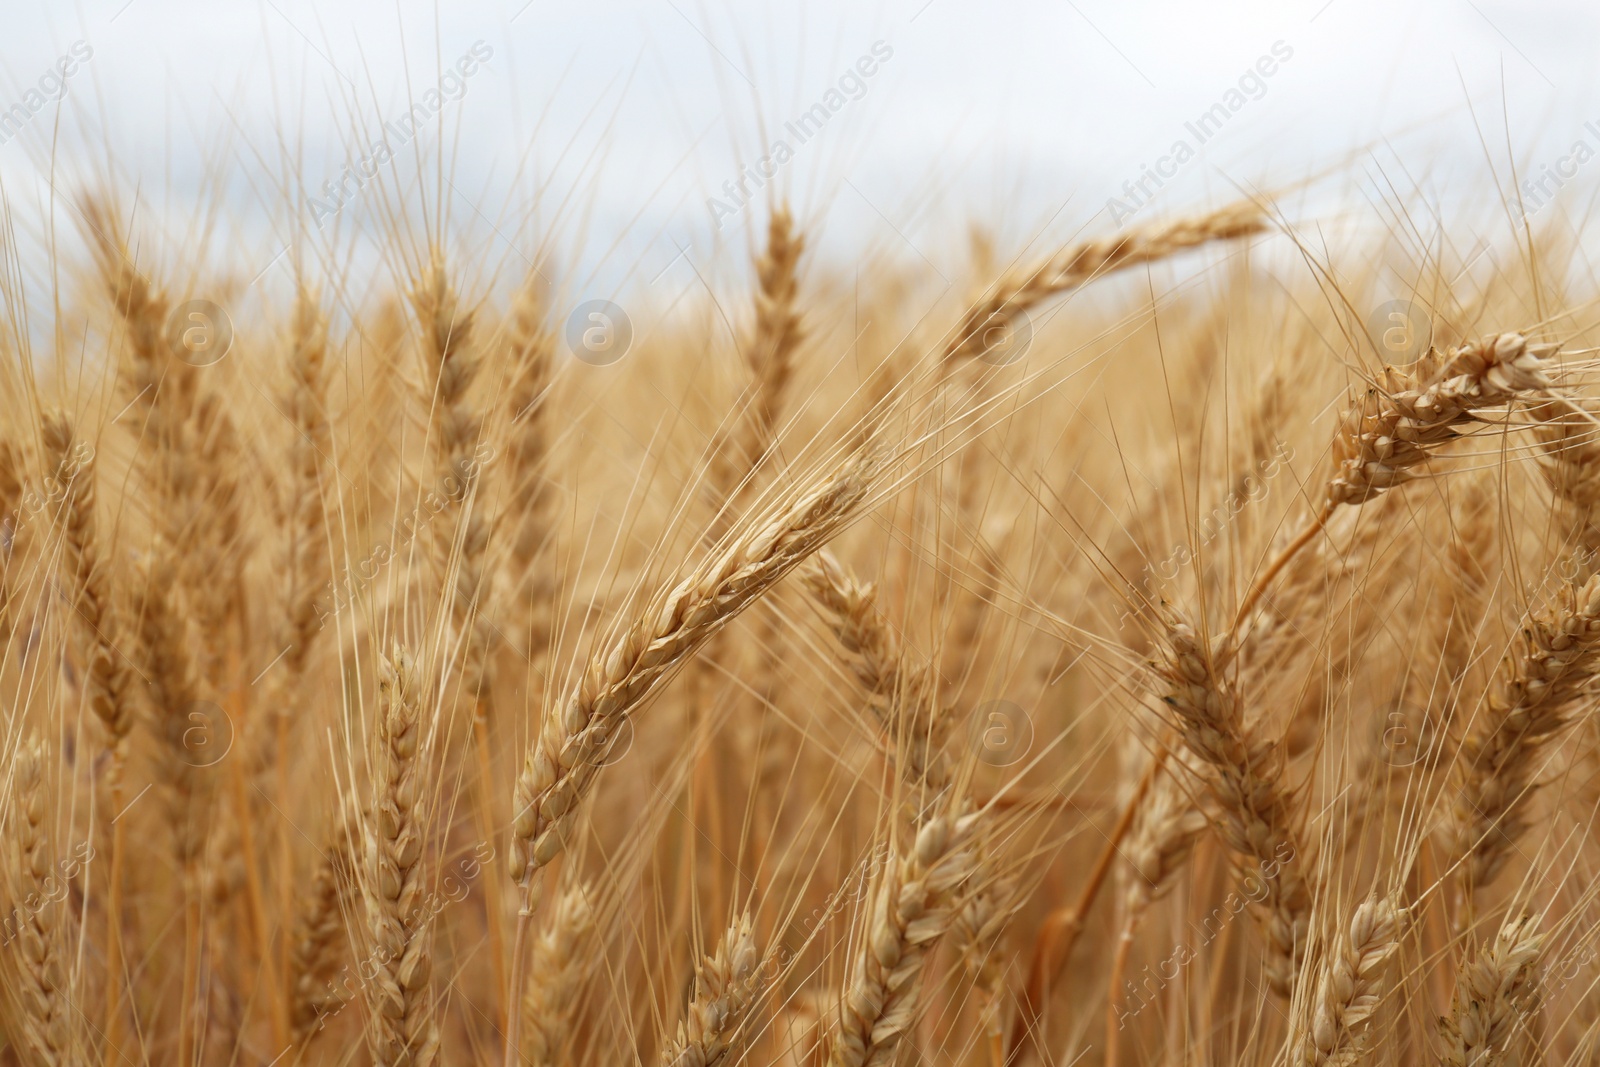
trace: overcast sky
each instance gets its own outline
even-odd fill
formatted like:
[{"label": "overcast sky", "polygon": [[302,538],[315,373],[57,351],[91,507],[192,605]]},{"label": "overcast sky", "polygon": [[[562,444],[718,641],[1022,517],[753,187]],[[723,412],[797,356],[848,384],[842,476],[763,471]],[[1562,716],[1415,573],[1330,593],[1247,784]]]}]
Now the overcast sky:
[{"label": "overcast sky", "polygon": [[[1582,138],[1600,151],[1600,5],[1575,2],[1333,0],[1216,4],[1106,0],[815,0],[806,4],[664,0],[455,0],[439,6],[379,0],[7,0],[0,46],[0,176],[16,216],[36,211],[53,166],[58,192],[82,186],[107,165],[169,234],[188,234],[204,182],[224,178],[231,222],[267,262],[302,230],[370,234],[397,200],[414,207],[418,188],[443,189],[452,223],[515,263],[545,240],[583,287],[611,290],[688,282],[721,242],[746,247],[753,213],[731,196],[740,176],[759,202],[775,189],[824,229],[824,255],[843,258],[866,246],[915,258],[947,274],[962,255],[967,220],[979,218],[1016,245],[1038,234],[1107,230],[1127,212],[1160,215],[1233,196],[1233,187],[1286,189],[1303,180],[1336,203],[1395,196],[1449,201],[1490,191],[1512,162],[1536,176],[1545,165],[1575,174],[1558,193],[1563,211],[1581,212],[1600,172],[1566,160]],[[343,177],[347,196],[337,203],[322,186]],[[396,159],[372,158],[381,140]],[[73,71],[55,100],[62,65]],[[406,114],[428,118],[413,134]]]}]

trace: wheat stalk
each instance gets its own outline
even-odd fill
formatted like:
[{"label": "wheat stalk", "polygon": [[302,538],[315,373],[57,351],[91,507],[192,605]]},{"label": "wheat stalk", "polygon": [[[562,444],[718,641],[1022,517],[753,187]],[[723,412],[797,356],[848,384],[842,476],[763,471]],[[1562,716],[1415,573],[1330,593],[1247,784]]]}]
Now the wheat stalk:
[{"label": "wheat stalk", "polygon": [[527,1037],[521,1060],[535,1067],[555,1067],[564,1062],[579,991],[588,970],[590,943],[596,922],[586,886],[578,883],[561,895],[552,907],[548,927],[533,944],[527,988],[521,1006]]},{"label": "wheat stalk", "polygon": [[65,911],[55,893],[55,860],[50,843],[45,776],[45,753],[37,739],[30,736],[20,744],[12,767],[11,802],[7,827],[10,854],[6,882],[15,903],[4,924],[8,987],[2,997],[8,1008],[5,1028],[22,1062],[32,1067],[50,1067],[78,1063],[75,1050],[77,1026],[71,1002],[75,994],[69,974],[71,959],[61,928]]},{"label": "wheat stalk", "polygon": [[418,708],[420,675],[411,653],[398,648],[379,662],[380,711],[377,731],[378,749],[374,762],[372,811],[362,824],[366,853],[366,907],[376,975],[362,987],[368,999],[370,1035],[375,1062],[382,1067],[430,1067],[438,1058],[440,1041],[431,982],[432,948],[432,915],[426,914],[425,791],[430,787],[425,761],[428,747]]},{"label": "wheat stalk", "polygon": [[902,846],[887,865],[874,896],[873,912],[848,986],[840,998],[839,1025],[829,1053],[829,1067],[881,1067],[895,1062],[902,1040],[914,1024],[927,957],[953,922],[960,903],[960,890],[974,875],[973,831],[976,817],[947,811],[930,818],[919,827],[909,848]]},{"label": "wheat stalk", "polygon": [[1504,663],[1502,677],[1462,743],[1457,757],[1456,797],[1443,831],[1450,853],[1464,861],[1471,886],[1486,886],[1504,866],[1516,841],[1528,829],[1526,810],[1537,787],[1533,779],[1543,747],[1569,725],[1600,665],[1600,578],[1597,574],[1580,589],[1567,591],[1564,606],[1529,620]]},{"label": "wheat stalk", "polygon": [[714,954],[707,956],[696,972],[694,993],[674,1038],[666,1044],[660,1057],[661,1067],[713,1067],[739,1054],[749,1015],[765,987],[767,976],[749,916],[745,914],[731,924]]},{"label": "wheat stalk", "polygon": [[995,285],[991,296],[971,307],[942,353],[942,363],[981,355],[991,347],[991,333],[1011,328],[1018,316],[1045,301],[1115,271],[1157,261],[1209,243],[1254,235],[1266,229],[1260,205],[1247,201],[1233,204],[1203,216],[1158,223],[1111,236],[1089,240],[1069,247],[1031,271],[1007,277]]},{"label": "wheat stalk", "polygon": [[1265,971],[1272,986],[1283,995],[1291,991],[1305,951],[1311,903],[1310,889],[1301,870],[1310,870],[1310,857],[1299,837],[1294,805],[1284,785],[1282,747],[1255,735],[1245,724],[1238,696],[1219,674],[1215,656],[1203,644],[1189,624],[1174,616],[1164,627],[1163,657],[1152,666],[1168,688],[1162,699],[1174,717],[1179,735],[1202,769],[1205,782],[1218,806],[1216,825],[1222,839],[1241,861],[1240,876],[1258,878],[1264,888],[1259,904],[1270,949]]},{"label": "wheat stalk", "polygon": [[1458,973],[1451,1014],[1439,1020],[1440,1060],[1446,1067],[1495,1067],[1512,1062],[1509,1047],[1517,1033],[1537,1011],[1540,995],[1538,964],[1544,940],[1533,917],[1525,916],[1508,920],[1499,930],[1492,945],[1481,950],[1473,960],[1463,962]]},{"label": "wheat stalk", "polygon": [[1346,935],[1336,938],[1318,969],[1314,996],[1311,1002],[1309,1026],[1304,1027],[1296,1050],[1295,1061],[1308,1067],[1355,1063],[1362,1051],[1362,1043],[1355,1029],[1370,1019],[1384,996],[1382,972],[1387,961],[1397,951],[1407,912],[1392,900],[1374,897],[1363,901],[1352,914]]}]

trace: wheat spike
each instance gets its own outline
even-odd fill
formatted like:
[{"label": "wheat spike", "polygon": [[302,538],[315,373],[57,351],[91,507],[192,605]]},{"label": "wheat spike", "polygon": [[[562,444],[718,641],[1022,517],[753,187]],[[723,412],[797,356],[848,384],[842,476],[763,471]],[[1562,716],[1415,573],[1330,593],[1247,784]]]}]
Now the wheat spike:
[{"label": "wheat spike", "polygon": [[856,517],[881,466],[882,457],[871,453],[850,460],[822,481],[795,490],[766,518],[706,557],[675,585],[657,594],[616,642],[590,660],[576,689],[546,714],[540,734],[516,782],[510,870],[514,879],[527,887],[535,872],[560,854],[583,798],[604,757],[607,741],[623,720],[708,639]]},{"label": "wheat spike", "polygon": [[1463,428],[1474,422],[1474,411],[1503,405],[1519,397],[1546,391],[1552,386],[1546,370],[1557,345],[1531,343],[1518,333],[1496,335],[1444,352],[1432,350],[1405,369],[1386,364],[1383,382],[1347,411],[1333,445],[1337,472],[1328,485],[1329,505],[1360,504],[1418,476],[1418,469],[1444,444],[1460,436]]},{"label": "wheat spike", "polygon": [[1253,235],[1266,229],[1262,208],[1251,202],[1240,202],[1203,216],[1154,224],[1107,237],[1094,239],[1069,247],[1032,271],[1006,278],[997,284],[992,295],[970,308],[941,356],[944,363],[982,355],[990,346],[989,337],[994,330],[1008,328],[1020,314],[1055,296],[1075,289],[1097,278],[1136,265],[1154,262],[1209,243]]},{"label": "wheat spike", "polygon": [[[1283,747],[1257,736],[1245,726],[1238,696],[1216,671],[1214,658],[1188,623],[1174,619],[1165,626],[1164,657],[1153,666],[1168,688],[1163,700],[1175,718],[1179,734],[1202,769],[1207,786],[1218,806],[1216,828],[1239,861],[1240,877],[1258,879],[1264,888],[1259,902],[1270,950],[1265,973],[1279,993],[1290,993],[1305,950],[1311,904],[1311,892],[1302,871],[1311,869],[1310,857],[1299,837],[1294,806],[1283,782]],[[1276,873],[1269,876],[1264,868],[1271,865]]]},{"label": "wheat spike", "polygon": [[562,894],[552,908],[548,927],[535,942],[531,956],[527,988],[522,1003],[526,1039],[522,1057],[533,1067],[556,1067],[564,1062],[577,996],[588,969],[595,917],[586,886],[578,883]]},{"label": "wheat spike", "polygon": [[124,626],[113,597],[109,569],[102,561],[96,521],[96,485],[94,451],[76,437],[72,421],[63,411],[51,410],[42,419],[42,436],[49,461],[66,487],[58,515],[63,530],[61,564],[71,589],[72,625],[85,659],[90,707],[105,729],[111,747],[119,753],[134,721],[130,667],[116,645]]},{"label": "wheat spike", "polygon": [[1363,1050],[1356,1029],[1370,1018],[1383,998],[1382,971],[1387,960],[1396,952],[1407,913],[1392,900],[1373,897],[1363,901],[1353,912],[1346,935],[1335,939],[1319,970],[1309,1026],[1301,1034],[1296,1061],[1308,1067],[1356,1063]]},{"label": "wheat spike", "polygon": [[169,823],[172,827],[178,861],[187,870],[200,859],[205,845],[211,777],[198,771],[204,756],[198,745],[208,742],[204,725],[193,716],[206,714],[199,705],[197,684],[191,652],[195,644],[176,582],[176,567],[165,554],[143,567],[138,633],[144,672],[149,681],[150,729],[158,741],[157,774],[165,788]]},{"label": "wheat spike", "polygon": [[1476,958],[1463,963],[1458,973],[1451,1014],[1438,1022],[1442,1048],[1440,1060],[1447,1067],[1496,1067],[1513,1062],[1508,1048],[1519,1030],[1538,1008],[1540,997],[1538,964],[1543,942],[1534,917],[1524,916],[1506,921],[1492,944],[1479,952]]},{"label": "wheat spike", "polygon": [[[1178,873],[1187,862],[1200,835],[1209,823],[1177,778],[1167,771],[1158,777],[1141,807],[1124,851],[1132,871],[1127,892],[1127,905],[1130,915],[1136,915],[1170,891]],[[1186,761],[1188,772],[1196,778],[1202,777],[1190,756]]]},{"label": "wheat spike", "polygon": [[56,886],[58,877],[47,818],[44,751],[37,739],[29,737],[20,745],[12,771],[11,809],[7,827],[11,860],[5,881],[15,904],[6,917],[5,930],[7,989],[1,996],[7,1007],[5,1029],[22,1061],[30,1067],[55,1067],[79,1062],[74,1054],[75,1029],[68,972],[71,962],[61,926],[66,911]]},{"label": "wheat spike", "polygon": [[[751,377],[734,409],[734,422],[717,435],[709,450],[712,463],[708,487],[718,494],[726,516],[738,514],[737,502],[750,492],[750,477],[773,447],[776,428],[793,371],[793,355],[805,336],[797,308],[799,263],[806,246],[804,235],[797,233],[788,207],[775,208],[768,221],[766,246],[756,261],[757,284],[755,329],[744,347],[744,358]],[[712,527],[713,539],[723,531],[718,527]]]},{"label": "wheat spike", "polygon": [[932,665],[908,666],[900,642],[878,607],[874,586],[862,584],[825,548],[800,567],[798,577],[824,612],[853,672],[868,696],[868,706],[885,736],[908,784],[940,790],[950,782],[950,761],[943,748],[952,722],[951,708],[934,707]]},{"label": "wheat spike", "polygon": [[1502,676],[1459,748],[1456,777],[1457,794],[1444,830],[1452,854],[1465,860],[1471,885],[1486,886],[1503,867],[1516,841],[1528,828],[1526,812],[1536,788],[1533,779],[1543,747],[1571,722],[1587,686],[1600,668],[1600,575],[1595,575],[1582,588],[1565,592],[1567,602],[1559,609],[1530,619],[1504,663]]},{"label": "wheat spike", "polygon": [[427,867],[424,861],[426,827],[424,793],[430,787],[424,761],[427,747],[418,708],[420,677],[411,653],[399,648],[379,663],[380,704],[372,815],[365,821],[368,923],[378,973],[362,987],[368,999],[374,1060],[382,1067],[429,1067],[437,1061],[440,1041],[431,982],[432,924],[425,905]]},{"label": "wheat spike", "polygon": [[327,408],[327,327],[314,295],[303,287],[297,294],[292,320],[289,360],[291,386],[283,400],[283,411],[295,430],[289,448],[285,517],[288,538],[285,563],[288,580],[288,598],[283,646],[287,647],[283,662],[290,680],[301,676],[320,622],[316,599],[326,583],[328,551],[325,542],[325,513],[322,501],[322,458],[327,451],[330,429]]},{"label": "wheat spike", "polygon": [[673,1040],[666,1043],[661,1056],[662,1067],[714,1067],[738,1055],[749,1016],[764,987],[766,976],[749,915],[744,915],[731,924],[714,954],[707,956],[696,972],[695,992]]},{"label": "wheat spike", "polygon": [[830,1067],[882,1067],[895,1062],[901,1043],[915,1022],[926,959],[954,920],[962,888],[974,874],[973,835],[975,816],[956,817],[947,812],[928,819],[918,830],[909,848],[902,847],[887,866],[874,896],[873,909],[851,980],[840,1001],[840,1024],[829,1055]]},{"label": "wheat spike", "polygon": [[356,876],[345,827],[338,827],[327,845],[322,860],[315,868],[305,906],[297,920],[290,966],[289,984],[293,998],[291,1008],[291,1040],[301,1049],[321,1031],[324,1019],[336,1013],[344,1006],[344,991],[333,984],[341,946],[345,943],[346,889]]}]

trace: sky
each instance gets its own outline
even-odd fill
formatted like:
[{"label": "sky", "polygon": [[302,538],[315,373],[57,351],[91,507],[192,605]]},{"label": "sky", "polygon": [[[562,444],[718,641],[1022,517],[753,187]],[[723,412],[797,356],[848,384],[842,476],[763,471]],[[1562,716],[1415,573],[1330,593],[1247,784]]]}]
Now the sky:
[{"label": "sky", "polygon": [[282,286],[301,248],[382,274],[384,243],[401,213],[423,232],[441,217],[492,277],[543,265],[581,295],[683,291],[754,244],[769,198],[786,198],[817,234],[817,255],[844,268],[870,250],[951,278],[967,253],[967,224],[978,220],[1009,250],[1220,203],[1243,192],[1274,191],[1295,217],[1361,215],[1382,225],[1373,203],[1439,204],[1480,214],[1509,195],[1511,173],[1547,179],[1523,210],[1585,211],[1600,171],[1577,144],[1600,150],[1600,4],[1569,2],[1327,0],[1206,4],[1104,0],[814,0],[805,4],[676,0],[453,0],[447,5],[371,0],[7,0],[0,54],[0,190],[19,229],[42,241],[74,191],[112,183],[168,245],[241,242],[261,272],[241,283]]}]

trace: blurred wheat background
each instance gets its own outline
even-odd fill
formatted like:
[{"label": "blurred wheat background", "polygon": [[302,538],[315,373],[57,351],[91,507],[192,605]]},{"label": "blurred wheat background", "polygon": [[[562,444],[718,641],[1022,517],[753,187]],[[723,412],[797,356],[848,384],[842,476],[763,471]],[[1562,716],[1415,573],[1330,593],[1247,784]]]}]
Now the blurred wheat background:
[{"label": "blurred wheat background", "polygon": [[1596,15],[1575,5],[1037,5],[761,6],[263,3],[216,10],[171,0],[18,7],[0,51],[0,1036],[15,1064],[978,1065],[1593,1063],[1599,1039],[1600,422],[1592,203],[1600,127],[1591,60]]}]

